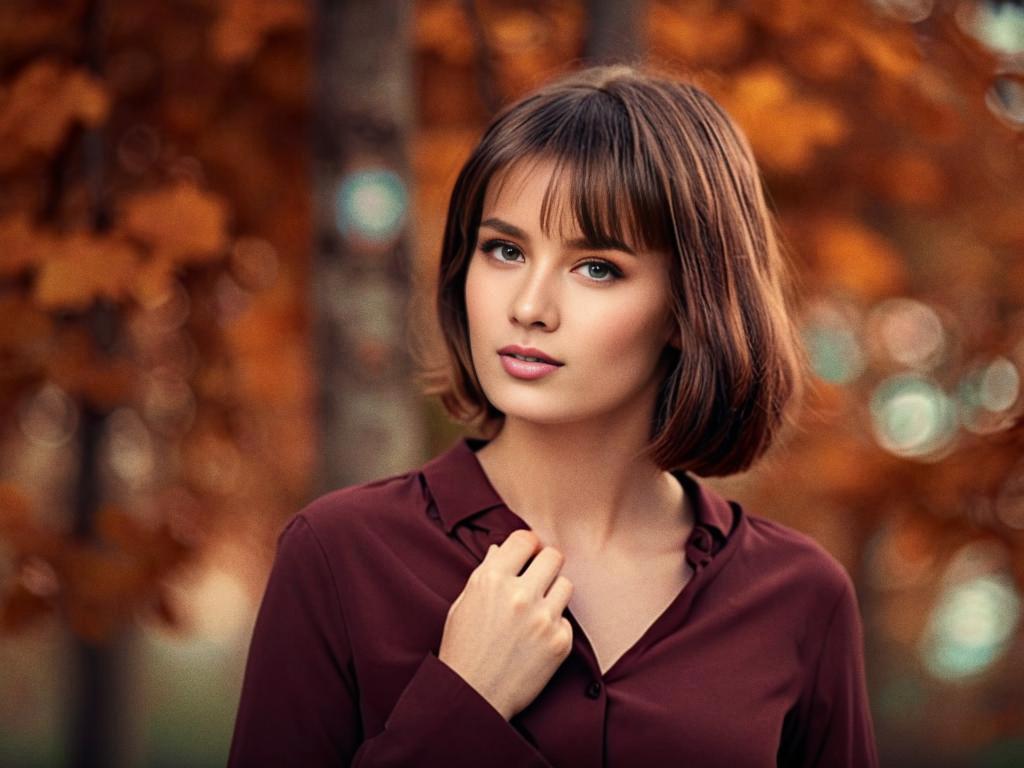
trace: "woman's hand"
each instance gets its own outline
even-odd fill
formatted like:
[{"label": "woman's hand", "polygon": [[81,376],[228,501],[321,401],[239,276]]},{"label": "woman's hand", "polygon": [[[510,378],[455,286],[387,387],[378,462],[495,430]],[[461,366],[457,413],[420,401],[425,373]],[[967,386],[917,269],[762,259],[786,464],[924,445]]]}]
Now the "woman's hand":
[{"label": "woman's hand", "polygon": [[[537,696],[572,649],[573,634],[569,621],[562,616],[572,594],[573,585],[566,577],[558,575],[566,558],[554,547],[542,547],[537,535],[528,529],[516,529],[500,546],[492,544],[480,565],[470,574],[465,588],[449,609],[438,657],[459,674],[508,720],[527,706]],[[530,567],[520,576],[519,571],[539,549]]]}]

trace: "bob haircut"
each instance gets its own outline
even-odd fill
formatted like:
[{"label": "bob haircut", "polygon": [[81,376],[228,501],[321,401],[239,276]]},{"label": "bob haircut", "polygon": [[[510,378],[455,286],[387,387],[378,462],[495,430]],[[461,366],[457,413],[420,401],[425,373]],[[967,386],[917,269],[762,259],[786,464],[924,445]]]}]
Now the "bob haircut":
[{"label": "bob haircut", "polygon": [[783,257],[773,217],[765,201],[759,171],[746,137],[720,105],[699,86],[643,72],[634,66],[617,64],[587,68],[560,78],[505,107],[493,119],[459,173],[450,197],[436,288],[436,309],[448,361],[432,369],[421,362],[418,377],[426,395],[438,395],[449,416],[493,438],[503,424],[504,414],[485,398],[472,363],[465,298],[466,273],[475,248],[485,192],[492,177],[525,160],[554,160],[555,173],[542,201],[541,226],[548,235],[553,187],[568,194],[568,205],[582,234],[592,242],[625,242],[637,250],[664,253],[670,276],[671,311],[678,324],[680,349],[667,344],[662,361],[665,372],[658,394],[645,453],[661,470],[682,469],[706,476],[723,476],[744,471],[766,452],[804,393],[808,364],[791,311],[792,276]]}]

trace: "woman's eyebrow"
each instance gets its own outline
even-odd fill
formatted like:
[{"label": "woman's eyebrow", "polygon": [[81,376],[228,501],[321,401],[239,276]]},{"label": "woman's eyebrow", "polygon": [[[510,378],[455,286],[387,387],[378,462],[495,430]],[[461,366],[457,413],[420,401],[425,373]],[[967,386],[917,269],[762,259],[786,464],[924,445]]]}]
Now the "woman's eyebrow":
[{"label": "woman's eyebrow", "polygon": [[[617,250],[635,256],[635,251],[624,243],[614,238],[608,237],[595,242],[584,238],[576,238],[563,243],[566,247],[576,250]],[[521,229],[496,217],[492,217],[480,222],[480,227],[486,226],[513,237],[529,243],[529,236]]]}]

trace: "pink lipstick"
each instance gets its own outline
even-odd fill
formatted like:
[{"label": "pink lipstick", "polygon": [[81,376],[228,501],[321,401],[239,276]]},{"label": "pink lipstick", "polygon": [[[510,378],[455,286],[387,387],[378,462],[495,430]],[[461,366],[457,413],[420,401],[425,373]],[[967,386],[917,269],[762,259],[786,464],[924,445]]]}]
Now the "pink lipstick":
[{"label": "pink lipstick", "polygon": [[533,362],[519,359],[509,354],[499,354],[504,369],[512,376],[520,379],[529,380],[539,379],[557,370],[560,366],[552,363],[542,362]]},{"label": "pink lipstick", "polygon": [[511,375],[517,378],[529,380],[541,378],[565,364],[541,350],[533,347],[523,347],[516,345],[507,345],[498,350],[504,369]]}]

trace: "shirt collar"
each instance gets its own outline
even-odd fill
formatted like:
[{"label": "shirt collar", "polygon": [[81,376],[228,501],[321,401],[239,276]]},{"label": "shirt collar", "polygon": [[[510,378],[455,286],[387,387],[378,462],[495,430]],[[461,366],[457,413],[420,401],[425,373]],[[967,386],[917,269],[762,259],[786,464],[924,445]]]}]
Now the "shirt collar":
[{"label": "shirt collar", "polygon": [[[504,502],[491,484],[474,452],[487,444],[488,440],[463,436],[453,446],[423,465],[422,470],[445,531],[450,534],[454,528],[470,518],[497,507],[505,507]],[[680,482],[695,511],[695,524],[710,529],[722,544],[735,528],[733,505],[712,489],[700,483],[685,470],[671,470],[671,474]]]}]

